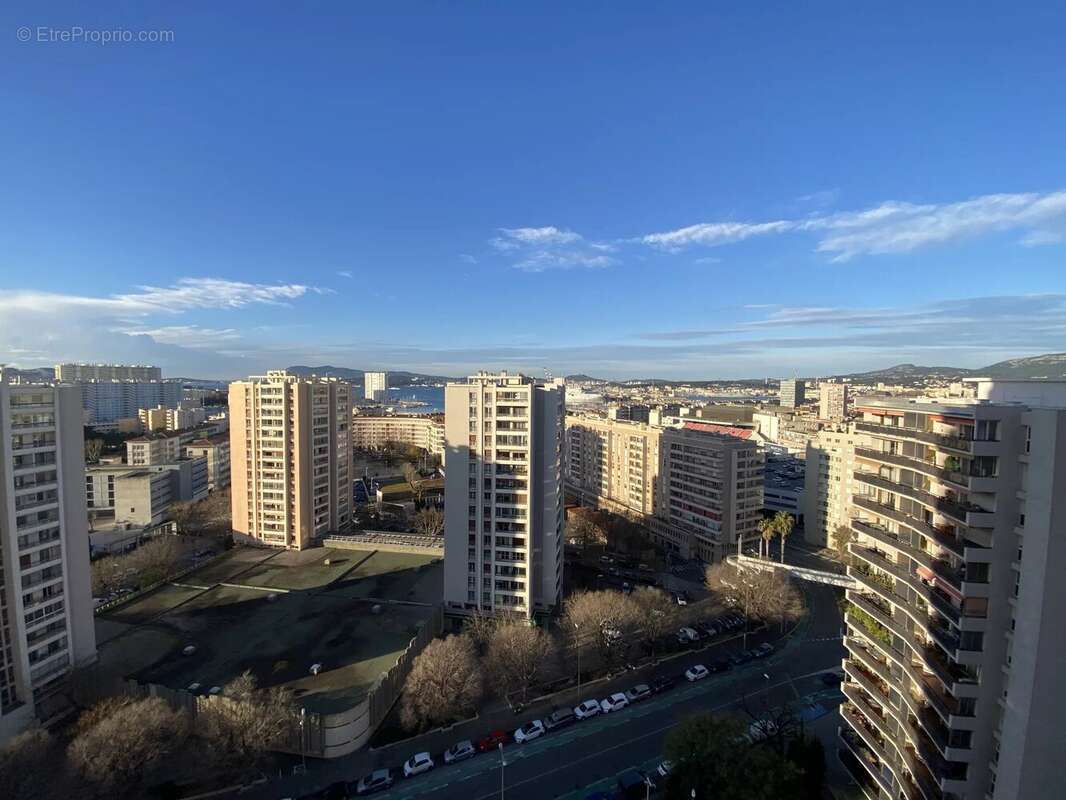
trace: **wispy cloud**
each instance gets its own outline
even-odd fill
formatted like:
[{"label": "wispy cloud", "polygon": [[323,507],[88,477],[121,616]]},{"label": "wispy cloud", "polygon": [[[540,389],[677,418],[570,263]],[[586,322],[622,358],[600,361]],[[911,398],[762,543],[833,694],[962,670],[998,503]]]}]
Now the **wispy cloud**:
[{"label": "wispy cloud", "polygon": [[467,264],[473,265],[478,263],[477,257],[467,253],[459,253],[459,260]]},{"label": "wispy cloud", "polygon": [[134,327],[116,329],[116,332],[132,336],[147,336],[160,343],[192,348],[214,350],[224,343],[242,339],[240,334],[235,328],[218,329],[208,328],[195,325],[185,325],[183,326],[167,326],[152,328],[140,328]]},{"label": "wispy cloud", "polygon": [[353,278],[353,273],[348,270],[341,270],[336,272],[337,276],[342,277],[349,279]]},{"label": "wispy cloud", "polygon": [[608,253],[614,252],[615,246],[609,243],[587,241],[578,233],[553,226],[498,229],[500,234],[489,241],[490,245],[498,251],[509,255],[514,259],[512,267],[527,272],[540,272],[553,269],[604,268],[616,262]]},{"label": "wispy cloud", "polygon": [[927,247],[998,233],[1017,231],[1022,234],[1021,243],[1030,246],[1062,242],[1066,228],[1066,191],[1046,193],[991,194],[959,202],[940,204],[919,204],[889,201],[867,209],[797,219],[762,222],[706,222],[640,237],[644,244],[672,253],[693,246],[717,246],[743,241],[750,238],[791,233],[813,233],[819,237],[815,250],[829,255],[832,262],[844,262],[857,256],[904,253]]}]

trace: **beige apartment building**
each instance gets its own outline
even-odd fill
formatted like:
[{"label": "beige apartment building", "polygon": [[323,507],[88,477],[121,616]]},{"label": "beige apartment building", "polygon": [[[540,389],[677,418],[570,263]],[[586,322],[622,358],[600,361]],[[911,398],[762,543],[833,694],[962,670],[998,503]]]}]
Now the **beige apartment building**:
[{"label": "beige apartment building", "polygon": [[567,416],[566,485],[582,504],[610,510],[639,520],[650,530],[655,541],[685,556],[713,562],[758,537],[757,525],[763,514],[763,459],[756,442],[723,432],[722,426],[686,421],[681,427],[667,427],[588,415]]},{"label": "beige apartment building", "polygon": [[84,449],[81,394],[77,387],[8,383],[8,375],[0,368],[0,742],[30,727],[36,720],[47,721],[61,706],[54,703],[72,669],[95,661],[96,651],[91,595],[84,476]]},{"label": "beige apartment building", "polygon": [[458,616],[477,612],[502,613],[531,617],[550,613],[561,602],[563,572],[563,501],[562,462],[565,410],[565,388],[562,380],[543,382],[523,375],[503,373],[479,373],[465,382],[448,384],[445,390],[447,468],[445,482],[445,613]]},{"label": "beige apartment building", "polygon": [[856,461],[851,575],[858,587],[848,592],[842,740],[866,773],[863,789],[868,797],[916,800],[1008,800],[1055,797],[1062,791],[1062,758],[1066,750],[1066,692],[1062,680],[1066,641],[1061,632],[1066,600],[1066,382],[977,381],[978,401],[938,402],[864,399],[858,406]]},{"label": "beige apartment building", "polygon": [[429,453],[443,457],[445,450],[445,428],[444,415],[372,415],[360,413],[357,408],[353,413],[352,422],[352,433],[353,447],[357,449],[375,450],[382,449],[391,444],[397,444],[421,448]]},{"label": "beige apartment building", "polygon": [[388,381],[388,374],[385,372],[364,372],[364,399],[376,402],[383,402],[387,399]]},{"label": "beige apartment building", "polygon": [[303,550],[331,531],[347,530],[351,521],[351,432],[352,400],[350,383],[328,378],[300,377],[281,370],[229,384],[232,519],[234,533],[265,545]]},{"label": "beige apartment building", "polygon": [[208,490],[212,492],[218,489],[222,489],[230,485],[231,477],[230,439],[229,434],[225,433],[194,440],[188,443],[184,450],[186,457],[191,458],[204,458],[206,462]]},{"label": "beige apartment building", "polygon": [[841,422],[845,420],[848,414],[849,392],[849,384],[821,382],[819,386],[820,397],[819,402],[819,418],[833,422]]},{"label": "beige apartment building", "polygon": [[807,543],[824,548],[836,548],[836,532],[842,527],[849,528],[852,514],[853,477],[855,470],[855,447],[857,439],[853,425],[831,429],[825,429],[812,435],[808,443],[805,457],[804,538]]}]

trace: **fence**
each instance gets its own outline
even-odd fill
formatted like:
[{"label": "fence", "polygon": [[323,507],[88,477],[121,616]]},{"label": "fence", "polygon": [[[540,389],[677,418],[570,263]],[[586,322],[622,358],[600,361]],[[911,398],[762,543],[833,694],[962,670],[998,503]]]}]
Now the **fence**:
[{"label": "fence", "polygon": [[374,531],[363,531],[356,534],[327,536],[323,541],[324,547],[360,549],[374,549],[387,552],[444,556],[444,537],[392,532]]}]

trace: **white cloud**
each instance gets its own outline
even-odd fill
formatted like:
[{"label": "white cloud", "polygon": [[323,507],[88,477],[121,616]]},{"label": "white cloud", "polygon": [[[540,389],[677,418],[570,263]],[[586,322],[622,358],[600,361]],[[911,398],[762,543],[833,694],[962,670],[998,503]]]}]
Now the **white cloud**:
[{"label": "white cloud", "polygon": [[470,254],[464,253],[460,253],[458,259],[464,263],[473,265],[478,263],[477,258]]},{"label": "white cloud", "polygon": [[217,329],[207,328],[194,325],[168,326],[152,328],[134,328],[116,329],[117,332],[132,336],[149,336],[156,342],[198,349],[216,349],[220,343],[237,341],[241,338],[240,334],[235,328]]},{"label": "white cloud", "polygon": [[353,278],[353,273],[348,270],[342,270],[335,272],[338,276],[350,279]]},{"label": "white cloud", "polygon": [[491,239],[489,244],[500,252],[511,255],[515,260],[512,265],[516,269],[528,272],[540,272],[555,269],[602,268],[615,263],[615,259],[606,254],[616,251],[615,245],[604,242],[588,242],[578,233],[553,226],[546,227],[500,228],[501,236]]},{"label": "white cloud", "polygon": [[1027,246],[1058,243],[1065,238],[1060,232],[1066,224],[1066,191],[1047,193],[990,194],[959,202],[940,204],[918,204],[890,201],[863,210],[808,217],[804,219],[763,222],[710,222],[687,226],[676,230],[645,235],[639,241],[673,253],[693,245],[716,246],[742,241],[754,237],[799,232],[815,233],[819,239],[815,250],[829,255],[834,262],[844,262],[856,256],[903,253],[926,247],[1014,230],[1023,232],[1021,243]]}]

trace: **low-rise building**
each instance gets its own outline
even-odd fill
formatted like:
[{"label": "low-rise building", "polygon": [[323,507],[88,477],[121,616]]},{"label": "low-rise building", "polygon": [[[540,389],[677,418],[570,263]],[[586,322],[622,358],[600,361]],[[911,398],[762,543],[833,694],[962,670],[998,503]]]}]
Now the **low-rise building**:
[{"label": "low-rise building", "polygon": [[224,488],[230,485],[230,445],[228,433],[224,433],[192,441],[184,449],[185,456],[192,458],[205,458],[207,467],[207,483],[209,491]]},{"label": "low-rise building", "polygon": [[144,431],[177,431],[189,429],[201,424],[207,419],[207,411],[201,407],[183,408],[185,407],[169,408],[162,405],[151,409],[139,409],[139,417]]},{"label": "low-rise building", "polygon": [[208,492],[208,467],[206,457],[177,459],[172,462],[133,467],[123,464],[95,465],[87,468],[85,477],[86,505],[91,513],[113,515],[115,522],[142,525],[155,525],[166,518],[167,510],[172,503],[204,499]]},{"label": "low-rise building", "polygon": [[445,436],[444,414],[426,415],[370,415],[354,411],[352,418],[352,436],[354,449],[378,450],[394,444],[418,447],[432,454],[443,457]]}]

